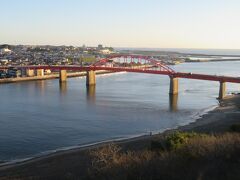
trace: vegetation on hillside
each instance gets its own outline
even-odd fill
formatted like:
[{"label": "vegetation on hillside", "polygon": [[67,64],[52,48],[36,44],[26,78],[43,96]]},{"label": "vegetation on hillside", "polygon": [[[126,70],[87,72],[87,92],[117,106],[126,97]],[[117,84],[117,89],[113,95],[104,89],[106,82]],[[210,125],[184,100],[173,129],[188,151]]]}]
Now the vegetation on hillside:
[{"label": "vegetation on hillside", "polygon": [[234,124],[230,126],[230,131],[233,132],[239,132],[240,134],[240,124]]},{"label": "vegetation on hillside", "polygon": [[96,62],[96,58],[94,56],[90,56],[88,57],[81,57],[80,60],[81,62],[86,63],[92,63]]},{"label": "vegetation on hillside", "polygon": [[166,137],[152,141],[151,145],[148,149],[141,151],[122,151],[118,145],[110,144],[104,147],[91,151],[92,161],[92,166],[89,171],[89,179],[96,179],[129,180],[137,179],[146,180],[156,180],[160,179],[169,180],[180,180],[184,179],[188,180],[196,179],[200,180],[227,179],[239,179],[240,175],[240,133],[226,133],[219,135],[211,135],[192,133],[185,133],[177,132]]}]

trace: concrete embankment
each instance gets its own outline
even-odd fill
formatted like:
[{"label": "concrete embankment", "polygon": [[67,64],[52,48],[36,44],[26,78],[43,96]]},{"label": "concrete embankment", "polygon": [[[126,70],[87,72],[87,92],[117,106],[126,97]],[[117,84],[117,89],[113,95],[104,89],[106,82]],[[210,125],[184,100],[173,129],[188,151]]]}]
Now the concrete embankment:
[{"label": "concrete embankment", "polygon": [[[0,84],[7,83],[13,83],[27,81],[45,80],[50,79],[55,79],[59,78],[59,74],[50,74],[52,75],[36,76],[30,77],[26,77],[10,78],[0,79]],[[75,77],[86,76],[86,72],[70,72],[72,73],[67,73],[67,77]],[[102,70],[98,70],[100,71],[96,71],[96,74],[104,74],[111,73],[113,72]]]},{"label": "concrete embankment", "polygon": [[[55,73],[57,74],[53,74],[41,76],[24,77],[10,78],[8,78],[0,79],[0,84],[7,83],[13,83],[27,81],[45,80],[50,79],[54,79],[59,78],[59,73]],[[73,77],[86,76],[87,72],[85,71],[81,72],[68,72],[67,75],[68,78]],[[98,70],[94,72],[97,74],[103,74],[114,73],[114,72],[103,70]],[[132,68],[149,68],[154,67],[151,65],[144,65],[140,66],[132,66]]]}]

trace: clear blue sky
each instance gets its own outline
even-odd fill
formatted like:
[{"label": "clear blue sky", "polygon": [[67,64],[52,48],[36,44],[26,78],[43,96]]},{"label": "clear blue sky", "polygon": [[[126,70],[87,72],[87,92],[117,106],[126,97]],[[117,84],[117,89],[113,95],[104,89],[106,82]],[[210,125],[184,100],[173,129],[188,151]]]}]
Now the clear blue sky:
[{"label": "clear blue sky", "polygon": [[0,0],[0,13],[1,17],[0,34],[0,44],[4,43],[17,44],[41,44],[64,45],[96,45],[100,43],[111,46],[118,47],[144,47],[167,48],[215,48],[240,49],[240,0],[142,0]]}]

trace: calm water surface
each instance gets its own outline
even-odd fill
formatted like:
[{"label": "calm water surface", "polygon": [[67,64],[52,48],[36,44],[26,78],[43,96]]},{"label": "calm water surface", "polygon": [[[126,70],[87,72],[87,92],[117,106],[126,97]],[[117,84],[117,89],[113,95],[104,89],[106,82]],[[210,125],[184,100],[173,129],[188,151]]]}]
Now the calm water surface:
[{"label": "calm water surface", "polygon": [[[1,101],[0,108],[0,161],[12,160],[26,158],[30,157],[61,148],[87,144],[105,140],[124,138],[148,133],[151,131],[158,132],[194,121],[202,113],[218,104],[216,98],[218,94],[219,83],[215,82],[182,79],[179,81],[180,89],[179,95],[169,99],[168,91],[169,89],[169,79],[167,76],[131,73],[118,73],[114,74],[101,75],[97,77],[97,84],[96,88],[87,89],[85,85],[85,78],[69,78],[67,83],[60,86],[58,80],[53,80],[29,82],[10,84],[0,84]],[[213,62],[211,63],[194,63],[182,64],[174,67],[175,71],[188,72],[197,72],[209,74],[220,74],[225,75],[240,76],[239,68],[240,62]],[[227,88],[228,92],[235,92],[240,89],[240,86],[235,84],[227,84]]]}]

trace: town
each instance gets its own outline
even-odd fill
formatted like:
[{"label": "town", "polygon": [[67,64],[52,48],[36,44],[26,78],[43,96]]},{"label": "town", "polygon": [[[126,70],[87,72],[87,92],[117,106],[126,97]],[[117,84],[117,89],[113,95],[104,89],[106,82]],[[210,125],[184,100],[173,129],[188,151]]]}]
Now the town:
[{"label": "town", "polygon": [[[112,47],[103,47],[102,45],[98,45],[98,47],[86,47],[84,44],[82,47],[64,46],[34,46],[18,45],[14,46],[10,45],[0,45],[0,62],[1,66],[13,66],[36,65],[80,65],[84,66],[96,61],[97,58],[101,58],[106,56],[110,54],[117,53]],[[0,78],[11,78],[16,77],[23,76],[22,72],[15,69],[9,67],[7,71],[1,70],[0,73]],[[45,72],[48,73],[50,72]]]},{"label": "town", "polygon": [[[52,46],[48,45],[44,46],[22,45],[12,45],[4,44],[0,46],[0,65],[10,67],[6,70],[0,70],[0,78],[14,78],[27,75],[26,72],[22,72],[21,70],[13,68],[15,66],[38,65],[76,65],[87,66],[97,61],[98,59],[106,57],[113,54],[132,54],[132,51],[121,50],[117,50],[111,47],[105,47],[100,44],[96,47],[88,47],[84,45],[80,47],[68,46]],[[177,64],[184,61],[184,59],[180,57],[180,53],[166,52],[161,52],[156,53],[152,52],[152,56],[165,63],[171,65]],[[135,54],[147,55],[147,53],[140,51],[141,52],[136,51]],[[48,71],[44,74],[49,74],[52,72]]]}]

